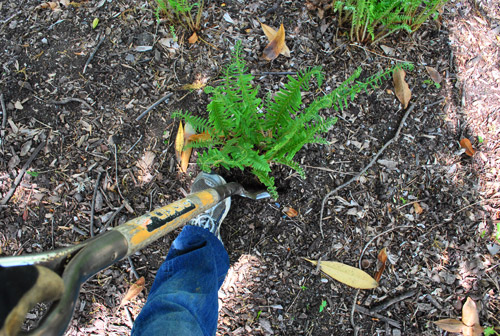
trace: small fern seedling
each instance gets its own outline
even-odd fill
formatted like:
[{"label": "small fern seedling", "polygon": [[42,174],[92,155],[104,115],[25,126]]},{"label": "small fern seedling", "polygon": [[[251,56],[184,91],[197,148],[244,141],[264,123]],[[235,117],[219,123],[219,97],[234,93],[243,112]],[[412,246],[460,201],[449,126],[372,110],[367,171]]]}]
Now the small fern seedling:
[{"label": "small fern seedling", "polygon": [[[272,164],[280,164],[288,166],[295,170],[301,177],[305,178],[304,169],[293,159],[297,152],[306,144],[329,144],[319,135],[328,131],[337,122],[337,118],[320,116],[320,110],[333,108],[337,110],[345,108],[350,100],[354,99],[359,92],[379,84],[383,78],[390,76],[394,69],[379,73],[363,81],[357,81],[361,73],[359,69],[331,93],[318,97],[305,107],[302,98],[302,92],[309,90],[314,79],[320,87],[323,81],[323,75],[320,67],[314,67],[298,73],[296,77],[288,76],[288,83],[272,97],[268,96],[264,99],[259,98],[259,87],[252,84],[254,77],[248,73],[241,55],[241,43],[237,43],[233,51],[231,62],[223,69],[222,85],[215,87],[206,87],[205,92],[210,95],[211,101],[207,106],[208,120],[185,111],[175,111],[171,117],[180,117],[193,126],[198,133],[209,133],[209,139],[191,143],[191,147],[207,149],[198,156],[198,164],[202,170],[209,171],[214,167],[235,168],[250,168],[253,174],[263,183],[274,198],[278,197],[274,179],[270,174]],[[412,65],[402,64],[406,69]]]}]

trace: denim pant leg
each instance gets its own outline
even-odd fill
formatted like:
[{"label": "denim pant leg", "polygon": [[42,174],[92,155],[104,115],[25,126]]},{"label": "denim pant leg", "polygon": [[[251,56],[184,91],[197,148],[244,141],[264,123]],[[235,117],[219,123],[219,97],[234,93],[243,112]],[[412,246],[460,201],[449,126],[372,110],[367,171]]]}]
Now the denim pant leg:
[{"label": "denim pant leg", "polygon": [[185,226],[182,231],[172,244],[166,259],[158,271],[146,303],[135,321],[132,331],[132,335],[173,335],[177,336],[190,335],[215,335],[217,329],[218,311],[218,291],[223,282],[229,267],[229,257],[222,243],[208,230],[194,226]]}]

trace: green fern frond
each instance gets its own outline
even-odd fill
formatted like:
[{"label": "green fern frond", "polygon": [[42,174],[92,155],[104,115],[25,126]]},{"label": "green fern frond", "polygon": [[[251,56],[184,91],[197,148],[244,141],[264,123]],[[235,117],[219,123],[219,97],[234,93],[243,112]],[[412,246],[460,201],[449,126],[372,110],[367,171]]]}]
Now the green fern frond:
[{"label": "green fern frond", "polygon": [[268,173],[267,172],[263,172],[255,169],[252,169],[252,173],[265,185],[272,198],[277,199],[278,197],[277,189],[275,186],[274,177],[270,177]]},{"label": "green fern frond", "polygon": [[172,113],[171,117],[174,118],[181,118],[183,119],[193,127],[197,133],[203,133],[208,131],[214,127],[209,122],[209,121],[201,117],[192,115],[189,111],[176,111]]}]

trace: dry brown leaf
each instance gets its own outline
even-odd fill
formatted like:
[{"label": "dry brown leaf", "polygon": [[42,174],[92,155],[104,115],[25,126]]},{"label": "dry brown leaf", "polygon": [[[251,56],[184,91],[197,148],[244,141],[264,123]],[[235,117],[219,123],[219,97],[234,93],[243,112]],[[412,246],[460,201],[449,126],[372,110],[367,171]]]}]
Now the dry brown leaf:
[{"label": "dry brown leaf", "polygon": [[203,141],[207,141],[211,139],[211,138],[208,132],[204,132],[200,134],[195,134],[190,136],[187,140],[189,142]]},{"label": "dry brown leaf", "polygon": [[442,77],[438,71],[434,68],[433,67],[425,66],[426,69],[429,75],[434,82],[438,84],[441,83],[442,79]]},{"label": "dry brown leaf", "polygon": [[298,212],[294,209],[290,207],[284,207],[283,210],[286,215],[291,218],[296,217],[298,214]]},{"label": "dry brown leaf", "polygon": [[[367,289],[371,289],[376,288],[378,284],[370,275],[363,271],[357,268],[337,262],[329,261],[320,261],[320,266],[321,271],[336,280],[354,288]],[[314,265],[316,265],[317,261],[310,260],[306,258],[303,258],[310,262]]]},{"label": "dry brown leaf", "polygon": [[393,74],[393,78],[396,96],[403,106],[406,109],[408,105],[411,98],[411,90],[410,90],[408,85],[405,80],[405,76],[406,74],[404,70],[402,69],[397,69]]},{"label": "dry brown leaf", "polygon": [[469,139],[465,138],[464,138],[460,140],[460,146],[466,150],[465,153],[470,156],[472,156],[475,154],[475,150],[473,148],[471,143]]},{"label": "dry brown leaf", "polygon": [[484,329],[480,325],[479,316],[476,304],[469,296],[462,308],[462,322],[455,319],[445,319],[434,322],[437,326],[444,330],[457,333],[461,333],[465,336],[478,336],[482,335]]},{"label": "dry brown leaf", "polygon": [[[277,33],[277,31],[273,28],[265,24],[261,23],[261,26],[265,34],[269,41],[270,42],[274,39]],[[284,42],[284,45],[280,53],[282,55],[286,57],[290,57],[290,51],[286,44],[286,42]]]},{"label": "dry brown leaf", "polygon": [[196,32],[192,32],[194,33],[189,37],[188,42],[191,44],[193,44],[197,42],[198,40],[198,36]]},{"label": "dry brown leaf", "polygon": [[206,81],[196,80],[191,84],[186,84],[181,87],[181,90],[198,90],[204,88],[206,85]]},{"label": "dry brown leaf", "polygon": [[281,54],[284,48],[285,44],[285,32],[283,24],[282,25],[281,23],[280,28],[274,37],[271,41],[266,47],[263,52],[262,58],[266,60],[271,61],[275,59],[279,54]]},{"label": "dry brown leaf", "polygon": [[379,282],[382,274],[385,269],[387,260],[387,256],[386,249],[385,247],[379,252],[378,259],[381,264],[381,266],[374,276],[374,279],[378,282]]},{"label": "dry brown leaf", "polygon": [[120,308],[122,306],[139,295],[140,292],[144,289],[145,285],[145,278],[141,277],[131,286],[122,300],[120,304]]},{"label": "dry brown leaf", "polygon": [[462,308],[462,322],[467,326],[471,327],[475,325],[479,325],[480,324],[479,317],[476,304],[469,296],[466,301],[466,302]]},{"label": "dry brown leaf", "polygon": [[440,328],[447,331],[451,332],[458,333],[462,332],[462,328],[466,326],[462,323],[462,322],[455,319],[444,319],[433,322],[435,324]]},{"label": "dry brown leaf", "polygon": [[184,145],[184,128],[182,124],[182,122],[180,122],[178,130],[176,137],[175,144],[175,151],[177,160],[180,161],[181,159],[181,155]]},{"label": "dry brown leaf", "polygon": [[421,214],[423,211],[423,209],[418,202],[415,202],[414,205],[414,209],[416,214]]}]

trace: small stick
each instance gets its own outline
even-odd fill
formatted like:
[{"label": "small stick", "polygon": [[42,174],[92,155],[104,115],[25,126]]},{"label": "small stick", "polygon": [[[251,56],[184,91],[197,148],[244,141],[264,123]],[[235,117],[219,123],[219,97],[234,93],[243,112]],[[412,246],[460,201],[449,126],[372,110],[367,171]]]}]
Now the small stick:
[{"label": "small stick", "polygon": [[139,139],[135,142],[131,148],[128,149],[130,150],[127,150],[126,154],[127,154],[139,143],[142,138],[142,134]]},{"label": "small stick", "polygon": [[124,198],[121,192],[119,184],[118,175],[118,168],[117,151],[117,146],[115,142],[114,144],[114,148],[115,166],[115,176],[117,187],[118,192],[122,199],[124,199]]},{"label": "small stick", "polygon": [[141,119],[152,110],[157,106],[169,98],[174,94],[172,93],[168,93],[153,104],[149,107],[136,118],[135,120],[138,121]]},{"label": "small stick", "polygon": [[43,140],[33,152],[29,158],[23,166],[21,170],[14,181],[13,185],[8,192],[4,198],[0,202],[1,206],[7,204],[10,199],[13,195],[15,191],[20,183],[25,173],[33,161],[40,151],[45,145],[47,141]]},{"label": "small stick", "polygon": [[355,305],[355,310],[361,313],[378,319],[391,325],[396,328],[400,329],[401,327],[400,323],[394,320],[381,315],[377,313],[372,312],[366,308],[363,307],[358,305]]},{"label": "small stick", "polygon": [[98,176],[97,177],[96,183],[94,187],[94,191],[91,205],[91,209],[90,228],[90,233],[91,237],[94,237],[94,218],[95,208],[96,198],[98,190],[100,180],[102,172],[99,172]]},{"label": "small stick", "polygon": [[105,39],[107,37],[105,36],[104,35],[98,43],[94,50],[90,55],[88,59],[85,64],[83,71],[83,74],[85,74],[87,68],[90,63],[94,57],[97,52],[99,48]]},{"label": "small stick", "polygon": [[4,97],[3,93],[1,94],[0,95],[0,100],[2,111],[2,129],[5,129],[6,125],[7,117],[7,112],[5,104]]},{"label": "small stick", "polygon": [[257,76],[274,75],[295,75],[298,73],[296,72],[289,72],[283,71],[285,72],[260,72],[252,74],[253,76]]},{"label": "small stick", "polygon": [[359,332],[360,327],[356,325],[354,321],[354,314],[356,306],[356,301],[358,296],[360,292],[360,289],[357,289],[356,293],[354,297],[354,302],[351,310],[350,319],[351,326],[353,327],[354,332],[354,336],[357,336]]},{"label": "small stick", "polygon": [[136,270],[130,257],[131,256],[127,257],[129,263],[131,268],[131,270],[134,275],[136,279],[136,280],[140,278],[139,275]]},{"label": "small stick", "polygon": [[82,99],[77,98],[73,98],[69,97],[71,98],[65,98],[59,101],[53,100],[52,100],[48,102],[54,104],[59,105],[63,105],[67,104],[71,102],[76,102],[80,103],[85,106],[92,111],[95,109],[92,106]]},{"label": "small stick", "polygon": [[111,224],[114,220],[115,218],[121,211],[124,208],[125,204],[124,202],[112,215],[107,222],[105,226],[100,229],[100,233],[105,232],[106,230]]},{"label": "small stick", "polygon": [[51,235],[52,241],[51,239],[52,245],[52,249],[53,251],[55,247],[54,242],[54,217],[52,217],[51,224]]},{"label": "small stick", "polygon": [[392,305],[398,302],[402,301],[415,295],[417,292],[416,290],[412,290],[402,294],[374,307],[370,309],[370,312],[377,313],[386,309]]},{"label": "small stick", "polygon": [[401,131],[408,116],[415,106],[414,102],[407,110],[401,121],[396,133],[393,138],[388,141],[376,154],[369,163],[369,164],[364,167],[360,172],[343,184],[337,187],[332,191],[327,194],[323,199],[321,206],[319,225],[321,234],[324,239],[324,235],[322,227],[323,214],[326,201],[330,198],[331,195],[337,192],[341,189],[347,186],[356,180],[370,168],[376,161],[389,145],[396,141]]}]

